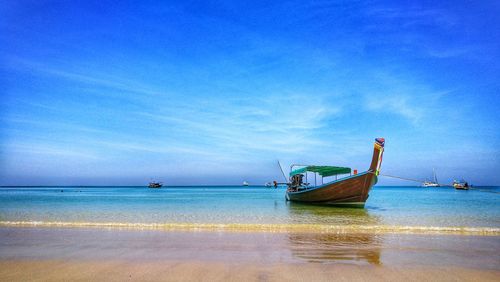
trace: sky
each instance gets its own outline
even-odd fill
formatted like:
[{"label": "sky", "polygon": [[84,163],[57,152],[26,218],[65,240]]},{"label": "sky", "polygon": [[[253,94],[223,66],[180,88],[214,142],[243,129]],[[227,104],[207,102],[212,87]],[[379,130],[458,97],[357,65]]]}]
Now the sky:
[{"label": "sky", "polygon": [[[434,167],[440,183],[450,184],[453,179],[464,178],[475,185],[500,185],[500,36],[500,1],[150,1],[0,1],[0,185],[144,185],[152,179],[171,185],[194,185],[241,184],[244,180],[254,184],[283,179],[276,160],[281,161],[286,174],[293,163],[346,166],[363,171],[369,167],[375,137],[387,138],[381,173],[421,180],[432,177]],[[419,185],[413,182],[380,177],[380,185]]]}]

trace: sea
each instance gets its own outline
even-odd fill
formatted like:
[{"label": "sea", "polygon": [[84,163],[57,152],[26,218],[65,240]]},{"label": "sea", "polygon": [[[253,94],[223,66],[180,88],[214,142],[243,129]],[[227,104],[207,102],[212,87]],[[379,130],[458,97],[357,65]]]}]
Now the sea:
[{"label": "sea", "polygon": [[0,226],[37,226],[50,227],[73,226],[117,228],[195,230],[290,232],[314,232],[355,233],[359,232],[402,233],[464,233],[474,235],[500,235],[500,187],[474,187],[469,190],[456,190],[450,187],[435,187],[431,188],[400,186],[374,186],[364,208],[345,208],[295,203],[286,201],[284,187],[272,188],[261,186],[200,186],[164,187],[160,189],[152,189],[145,187],[116,187],[0,187]]}]

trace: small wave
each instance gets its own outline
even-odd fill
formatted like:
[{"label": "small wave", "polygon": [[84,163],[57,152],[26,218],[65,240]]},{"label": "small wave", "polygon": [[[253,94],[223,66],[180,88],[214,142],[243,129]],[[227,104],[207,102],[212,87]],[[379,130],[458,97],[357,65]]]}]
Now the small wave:
[{"label": "small wave", "polygon": [[256,224],[206,223],[135,223],[113,222],[71,222],[49,221],[0,221],[0,226],[9,227],[82,227],[105,228],[130,229],[149,229],[171,231],[204,231],[208,232],[212,231],[219,232],[268,232],[277,233],[300,232],[329,233],[335,234],[350,233],[393,234],[440,234],[473,235],[500,236],[500,228],[490,227],[456,227],[450,226],[446,227],[434,226],[405,226],[383,225],[337,225],[315,224]]}]

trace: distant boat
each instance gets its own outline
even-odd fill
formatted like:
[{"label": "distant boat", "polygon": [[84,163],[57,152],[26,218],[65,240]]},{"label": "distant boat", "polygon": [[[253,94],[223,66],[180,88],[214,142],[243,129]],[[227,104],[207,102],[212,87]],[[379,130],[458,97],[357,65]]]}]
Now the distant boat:
[{"label": "distant boat", "polygon": [[469,188],[469,184],[465,181],[464,180],[458,181],[454,180],[453,183],[453,187],[458,190],[468,190]]},{"label": "distant boat", "polygon": [[243,184],[241,185],[245,186],[249,186],[249,183],[247,181],[243,181]]},{"label": "distant boat", "polygon": [[150,188],[160,188],[164,185],[160,182],[150,182],[148,186]]},{"label": "distant boat", "polygon": [[271,182],[267,182],[263,185],[266,187],[272,187],[272,183]]},{"label": "distant boat", "polygon": [[437,183],[430,181],[427,181],[423,182],[422,186],[425,187],[437,187],[441,186]]},{"label": "distant boat", "polygon": [[438,187],[440,186],[437,180],[436,174],[434,168],[433,170],[433,181],[427,181],[427,180],[423,182],[422,186],[425,187]]},{"label": "distant boat", "polygon": [[[286,199],[291,201],[332,205],[346,205],[358,207],[363,207],[368,197],[368,194],[373,185],[377,183],[379,173],[381,165],[385,142],[385,138],[377,138],[375,141],[373,155],[370,167],[367,171],[358,174],[356,169],[351,175],[351,168],[346,167],[324,166],[302,166],[302,168],[293,170],[293,167],[299,165],[292,165],[292,170],[290,173],[290,183],[287,183]],[[310,186],[307,182],[307,176],[308,172],[313,172],[315,177],[315,183],[317,174],[322,177],[336,176],[346,174],[350,175],[319,186]],[[305,182],[303,181],[305,176]]]}]

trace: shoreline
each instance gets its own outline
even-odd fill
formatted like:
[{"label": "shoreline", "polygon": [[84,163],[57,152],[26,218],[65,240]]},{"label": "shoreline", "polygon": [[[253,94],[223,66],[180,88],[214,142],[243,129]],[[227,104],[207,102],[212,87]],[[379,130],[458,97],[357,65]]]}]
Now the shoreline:
[{"label": "shoreline", "polygon": [[355,233],[364,234],[406,234],[453,235],[476,236],[500,236],[500,228],[490,227],[432,226],[409,226],[387,225],[338,225],[316,224],[261,224],[251,223],[247,224],[229,223],[136,223],[110,222],[73,222],[51,221],[0,221],[0,227],[12,227],[35,228],[39,227],[52,228],[109,228],[119,230],[153,230],[174,231],[209,232],[253,232],[276,233],[288,233],[292,232],[309,233],[330,233],[334,234],[345,233],[351,234]]}]

